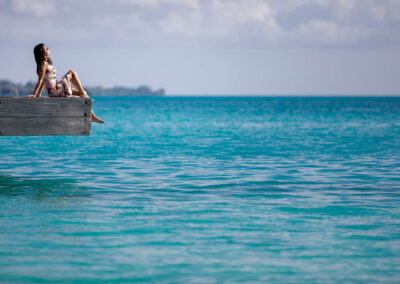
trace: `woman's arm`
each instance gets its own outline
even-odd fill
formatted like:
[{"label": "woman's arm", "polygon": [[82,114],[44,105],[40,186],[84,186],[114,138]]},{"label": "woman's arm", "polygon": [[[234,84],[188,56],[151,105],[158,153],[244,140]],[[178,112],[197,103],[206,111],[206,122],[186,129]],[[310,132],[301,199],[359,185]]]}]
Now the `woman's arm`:
[{"label": "woman's arm", "polygon": [[29,97],[40,97],[43,90],[44,84],[44,80],[45,74],[47,67],[48,63],[47,62],[43,62],[41,65],[41,69],[40,69],[38,77],[38,81],[36,85],[35,89],[32,95],[27,96]]},{"label": "woman's arm", "polygon": [[40,97],[43,91],[44,85],[44,80],[43,80],[41,85],[39,89],[39,92],[37,93],[37,97]]}]

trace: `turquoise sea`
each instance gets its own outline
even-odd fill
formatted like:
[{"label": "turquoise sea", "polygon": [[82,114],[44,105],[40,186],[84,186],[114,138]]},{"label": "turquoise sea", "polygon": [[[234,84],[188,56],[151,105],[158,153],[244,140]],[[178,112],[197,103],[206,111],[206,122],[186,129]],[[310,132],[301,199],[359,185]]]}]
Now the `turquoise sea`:
[{"label": "turquoise sea", "polygon": [[94,110],[107,124],[93,124],[91,137],[0,137],[0,283],[119,283],[123,282],[188,283],[392,283],[400,281],[400,97],[95,97]]}]

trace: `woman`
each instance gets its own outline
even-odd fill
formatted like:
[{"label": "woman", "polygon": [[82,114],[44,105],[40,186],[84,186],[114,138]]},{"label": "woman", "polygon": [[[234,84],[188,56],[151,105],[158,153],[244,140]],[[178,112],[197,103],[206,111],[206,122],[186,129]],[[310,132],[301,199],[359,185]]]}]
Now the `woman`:
[{"label": "woman", "polygon": [[[37,83],[33,94],[27,97],[40,97],[45,85],[49,97],[64,97],[79,96],[83,98],[89,98],[86,92],[83,88],[77,75],[75,71],[71,70],[64,75],[60,80],[56,81],[56,69],[52,66],[52,62],[49,56],[51,53],[47,46],[43,43],[39,43],[34,49],[34,54],[37,65],[38,82]],[[93,122],[104,123],[104,121],[97,117],[92,110],[91,119]],[[71,82],[77,87],[77,89],[73,88]]]}]

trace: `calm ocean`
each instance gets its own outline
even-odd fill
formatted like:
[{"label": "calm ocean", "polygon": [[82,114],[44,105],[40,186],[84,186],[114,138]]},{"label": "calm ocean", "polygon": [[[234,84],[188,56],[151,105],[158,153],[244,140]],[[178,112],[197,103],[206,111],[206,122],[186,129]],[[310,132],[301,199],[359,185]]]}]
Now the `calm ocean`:
[{"label": "calm ocean", "polygon": [[95,97],[94,110],[107,124],[93,124],[91,137],[0,137],[0,282],[74,283],[127,282],[183,283],[259,282],[272,283],[396,282],[400,280],[400,97],[155,97],[151,98]]}]

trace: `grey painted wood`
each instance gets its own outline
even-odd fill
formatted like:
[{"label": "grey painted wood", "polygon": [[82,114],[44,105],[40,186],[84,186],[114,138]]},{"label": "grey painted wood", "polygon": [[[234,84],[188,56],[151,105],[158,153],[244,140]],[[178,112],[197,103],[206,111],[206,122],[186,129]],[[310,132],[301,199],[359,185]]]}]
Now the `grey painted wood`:
[{"label": "grey painted wood", "polygon": [[49,135],[91,135],[91,119],[82,117],[36,117],[34,118],[0,118],[0,136],[19,136],[30,135],[34,136]]},{"label": "grey painted wood", "polygon": [[55,117],[60,116],[64,117],[67,116],[90,117],[92,104],[92,99],[88,99],[76,97],[66,98],[50,98],[46,97],[42,98],[4,97],[0,97],[0,117]]},{"label": "grey painted wood", "polygon": [[43,135],[91,135],[91,117],[92,99],[86,99],[77,97],[67,98],[50,98],[46,97],[42,98],[6,97],[0,97],[0,136],[13,136],[32,135],[36,136]]}]

